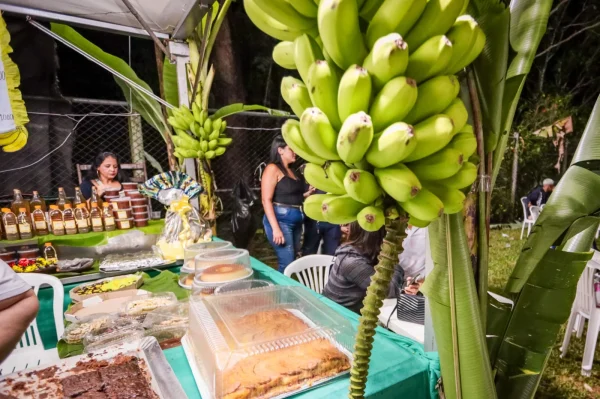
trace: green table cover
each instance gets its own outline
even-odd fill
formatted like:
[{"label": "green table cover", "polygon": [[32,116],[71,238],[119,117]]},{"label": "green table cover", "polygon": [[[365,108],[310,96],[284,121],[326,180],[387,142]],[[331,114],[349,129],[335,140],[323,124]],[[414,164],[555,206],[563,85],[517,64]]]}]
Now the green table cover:
[{"label": "green table cover", "polygon": [[[381,328],[378,328],[373,347],[366,394],[367,398],[385,398],[394,399],[406,397],[414,399],[438,398],[436,384],[440,375],[439,360],[436,353],[425,353],[421,344]],[[178,347],[163,351],[190,399],[201,399],[182,347]],[[56,346],[57,341],[52,314],[52,289],[46,288],[40,290],[38,295],[40,299],[40,310],[38,320],[38,325],[45,348],[52,348]],[[294,399],[320,398],[335,399],[347,397],[349,378],[341,377],[327,384],[293,396]],[[255,272],[255,278],[269,280],[278,285],[301,285],[252,257],[251,264]],[[350,320],[355,329],[358,324],[358,315],[318,294],[313,293],[318,298]],[[67,292],[78,284],[65,285],[64,310],[71,303]],[[172,272],[179,272],[179,267],[168,269]],[[150,276],[156,276],[159,272],[150,272]]]}]

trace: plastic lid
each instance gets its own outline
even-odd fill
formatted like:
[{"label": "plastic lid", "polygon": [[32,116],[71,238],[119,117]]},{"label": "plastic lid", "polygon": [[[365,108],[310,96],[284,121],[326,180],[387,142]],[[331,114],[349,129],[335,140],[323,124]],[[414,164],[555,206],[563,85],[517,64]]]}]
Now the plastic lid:
[{"label": "plastic lid", "polygon": [[3,213],[7,213],[12,211],[8,208],[1,208],[1,210]]},{"label": "plastic lid", "polygon": [[98,203],[96,202],[91,202],[91,206],[93,207],[97,207],[98,205]]},{"label": "plastic lid", "polygon": [[59,207],[56,205],[51,205],[48,207],[52,210],[59,210]]},{"label": "plastic lid", "polygon": [[86,205],[82,203],[78,204],[75,206],[79,209],[87,208],[86,207]]},{"label": "plastic lid", "polygon": [[34,209],[39,210],[41,210],[41,205],[36,205],[35,204]]},{"label": "plastic lid", "polygon": [[52,246],[52,243],[51,242],[47,242],[43,245],[46,247],[48,247]]},{"label": "plastic lid", "polygon": [[273,283],[265,280],[251,279],[247,279],[245,280],[240,280],[224,284],[216,289],[214,293],[217,295],[237,291],[243,291],[263,288],[273,286]]},{"label": "plastic lid", "polygon": [[19,208],[19,211],[22,212],[26,212],[26,208]]},{"label": "plastic lid", "polygon": [[71,204],[65,203],[64,206],[65,209],[71,209]]}]

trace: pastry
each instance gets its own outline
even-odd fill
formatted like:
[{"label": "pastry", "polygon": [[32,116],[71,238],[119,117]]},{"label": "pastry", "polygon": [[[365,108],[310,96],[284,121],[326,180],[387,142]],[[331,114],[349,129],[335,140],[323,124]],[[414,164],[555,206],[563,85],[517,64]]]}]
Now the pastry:
[{"label": "pastry", "polygon": [[250,274],[250,270],[243,265],[233,264],[222,264],[218,265],[215,265],[202,270],[200,277],[200,281],[207,282],[225,282],[230,281],[241,278],[246,277]]}]

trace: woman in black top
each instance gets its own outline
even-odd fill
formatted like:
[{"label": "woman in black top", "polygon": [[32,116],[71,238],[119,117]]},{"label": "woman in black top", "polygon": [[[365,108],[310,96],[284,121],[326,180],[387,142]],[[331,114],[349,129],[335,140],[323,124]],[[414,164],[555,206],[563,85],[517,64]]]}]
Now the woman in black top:
[{"label": "woman in black top", "polygon": [[309,192],[304,193],[304,181],[301,175],[297,174],[290,166],[296,161],[296,155],[287,145],[281,136],[277,136],[272,143],[270,158],[270,162],[265,169],[261,182],[261,195],[265,214],[263,221],[266,234],[278,257],[278,270],[283,273],[285,269],[295,258],[300,249],[303,220],[302,204],[305,197],[309,195]]},{"label": "woman in black top", "polygon": [[122,189],[121,183],[122,179],[121,175],[120,166],[117,155],[111,152],[101,152],[95,159],[89,174],[82,182],[80,186],[81,191],[86,199],[90,199],[92,195],[92,188],[95,187],[99,197],[102,198],[107,188]]}]

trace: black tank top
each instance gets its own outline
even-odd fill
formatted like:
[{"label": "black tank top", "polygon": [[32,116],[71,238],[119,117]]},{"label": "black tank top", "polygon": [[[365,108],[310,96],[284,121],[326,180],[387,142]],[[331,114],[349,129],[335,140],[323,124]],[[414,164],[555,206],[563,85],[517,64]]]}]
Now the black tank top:
[{"label": "black tank top", "polygon": [[279,181],[276,186],[273,198],[273,202],[285,205],[302,205],[303,201],[304,187],[304,182],[302,178],[295,174],[296,179],[289,177],[285,169],[281,165],[277,164],[276,165],[282,172],[284,176]]}]

